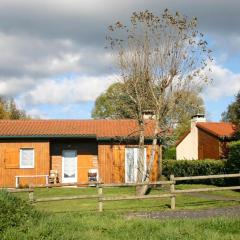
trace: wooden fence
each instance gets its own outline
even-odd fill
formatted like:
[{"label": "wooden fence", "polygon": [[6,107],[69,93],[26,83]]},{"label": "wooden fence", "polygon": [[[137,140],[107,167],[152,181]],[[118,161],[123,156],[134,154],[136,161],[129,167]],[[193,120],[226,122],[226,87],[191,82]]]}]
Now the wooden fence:
[{"label": "wooden fence", "polygon": [[[170,176],[170,181],[160,181],[148,183],[130,183],[110,184],[106,184],[98,182],[75,183],[61,184],[53,184],[37,185],[33,186],[28,189],[9,189],[10,192],[29,192],[29,201],[32,203],[67,200],[86,199],[98,199],[98,208],[99,212],[103,212],[103,202],[114,201],[132,200],[143,199],[169,198],[171,202],[171,209],[175,209],[176,205],[176,195],[179,194],[189,193],[206,192],[212,191],[233,190],[239,190],[240,186],[219,187],[201,188],[193,189],[175,190],[175,185],[177,181],[195,180],[206,179],[229,178],[240,178],[240,173],[236,174],[226,174],[218,175],[198,176],[180,177],[176,177],[173,175]],[[96,186],[97,194],[93,195],[87,195],[69,196],[61,197],[39,198],[34,198],[34,188],[58,187],[62,187],[64,186]],[[130,187],[128,186],[136,187],[145,185],[152,185],[157,186],[162,185],[169,185],[169,193],[153,195],[134,196],[132,195],[108,196],[104,196],[104,188],[115,187]]]}]

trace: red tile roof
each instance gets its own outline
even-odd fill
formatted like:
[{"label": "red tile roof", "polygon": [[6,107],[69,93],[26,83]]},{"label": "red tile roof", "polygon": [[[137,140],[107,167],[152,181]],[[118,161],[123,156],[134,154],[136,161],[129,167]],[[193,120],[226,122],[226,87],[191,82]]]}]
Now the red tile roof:
[{"label": "red tile roof", "polygon": [[[36,136],[48,137],[69,136],[95,136],[99,138],[129,137],[138,135],[138,128],[136,120],[0,120],[0,137],[7,137]],[[145,136],[150,137],[153,135],[153,130],[154,122],[149,119],[146,123]]]},{"label": "red tile roof", "polygon": [[219,137],[232,137],[235,132],[235,125],[231,123],[221,122],[199,122],[201,123],[197,123],[197,127],[216,136]]}]

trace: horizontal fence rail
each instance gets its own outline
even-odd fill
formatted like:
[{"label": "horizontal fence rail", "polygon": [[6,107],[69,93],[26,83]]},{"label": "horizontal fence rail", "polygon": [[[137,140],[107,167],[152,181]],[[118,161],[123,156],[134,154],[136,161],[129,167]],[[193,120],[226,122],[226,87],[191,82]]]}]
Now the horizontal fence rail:
[{"label": "horizontal fence rail", "polygon": [[213,175],[200,176],[196,176],[180,177],[174,177],[174,180],[177,181],[193,180],[197,180],[210,179],[228,178],[233,178],[240,177],[240,173],[236,173],[238,174],[229,174]]},{"label": "horizontal fence rail", "polygon": [[175,194],[180,193],[184,193],[199,192],[203,192],[216,191],[231,190],[240,190],[240,186],[233,186],[231,187],[224,187],[208,188],[202,188],[194,189],[178,190],[174,190],[174,192]]},{"label": "horizontal fence rail", "polygon": [[84,199],[98,199],[99,197],[99,195],[80,195],[78,196],[73,196],[59,197],[43,198],[35,199],[34,202],[43,202],[56,201],[69,200]]},{"label": "horizontal fence rail", "polygon": [[26,192],[34,192],[34,189],[30,188],[20,189],[11,189],[13,188],[6,189],[2,188],[1,190],[5,190],[11,193],[15,193]]},{"label": "horizontal fence rail", "polygon": [[[175,185],[177,181],[194,180],[206,179],[227,178],[240,178],[240,173],[235,174],[225,174],[217,175],[199,176],[177,177],[173,175],[170,176],[170,181],[142,182],[144,183],[124,183],[108,184],[100,182],[63,183],[53,184],[49,184],[33,185],[26,189],[5,189],[9,192],[13,193],[28,192],[29,196],[29,201],[33,203],[45,202],[56,201],[73,200],[92,199],[96,199],[98,202],[98,211],[101,212],[103,211],[103,202],[114,201],[135,200],[170,198],[171,204],[171,209],[175,209],[176,201],[176,195],[179,194],[189,193],[206,192],[212,191],[235,190],[240,190],[240,186],[218,187],[202,188],[192,189],[176,190]],[[34,189],[37,188],[69,187],[67,186],[84,187],[95,187],[97,190],[97,194],[93,195],[86,195],[70,196],[56,197],[38,198],[34,198]],[[105,196],[103,192],[104,188],[121,187],[130,187],[145,186],[147,185],[152,186],[165,185],[169,185],[169,193],[165,193],[154,195],[144,195],[142,196],[134,195]]]},{"label": "horizontal fence rail", "polygon": [[163,194],[161,195],[150,195],[152,196],[148,195],[138,196],[133,196],[129,195],[117,197],[103,197],[102,200],[105,201],[116,201],[127,200],[148,199],[164,198],[168,198],[176,195],[172,194]]}]

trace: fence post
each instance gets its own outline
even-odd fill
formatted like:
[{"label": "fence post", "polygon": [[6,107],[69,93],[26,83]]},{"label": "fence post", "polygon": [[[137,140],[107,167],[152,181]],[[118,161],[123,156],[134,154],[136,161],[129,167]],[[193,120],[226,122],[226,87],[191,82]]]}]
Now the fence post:
[{"label": "fence post", "polygon": [[49,183],[49,176],[47,174],[45,177],[46,185],[50,184]]},{"label": "fence post", "polygon": [[98,202],[99,212],[102,212],[103,210],[103,200],[102,202],[103,189],[100,183],[98,185],[98,194],[99,198],[98,196]]},{"label": "fence post", "polygon": [[15,187],[18,188],[19,188],[19,176],[16,176],[15,179]]},{"label": "fence post", "polygon": [[34,191],[32,188],[29,188],[29,201],[31,204],[34,200],[34,195],[33,197]]},{"label": "fence post", "polygon": [[[174,210],[175,208],[176,203],[176,199],[175,195],[173,196],[171,196],[171,209]],[[170,186],[170,193],[173,194],[174,194],[175,188],[175,187],[174,183],[171,183]],[[170,181],[174,181],[174,175],[170,175]]]}]

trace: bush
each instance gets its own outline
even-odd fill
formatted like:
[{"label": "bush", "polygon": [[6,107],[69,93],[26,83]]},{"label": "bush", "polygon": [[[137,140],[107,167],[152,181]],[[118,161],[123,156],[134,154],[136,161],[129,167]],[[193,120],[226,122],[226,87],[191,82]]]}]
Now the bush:
[{"label": "bush", "polygon": [[[224,174],[227,172],[226,167],[226,161],[224,160],[212,160],[208,159],[210,160],[172,160],[164,161],[163,164],[163,174],[168,177],[172,174],[179,177],[186,176],[196,176],[207,175]],[[210,184],[223,185],[224,183],[224,179],[211,179],[207,180],[203,180],[185,181],[183,182],[194,183],[203,183]]]},{"label": "bush", "polygon": [[8,229],[12,228],[13,227],[20,227],[22,232],[23,231],[27,230],[29,224],[31,224],[34,220],[38,220],[40,215],[40,213],[34,209],[31,205],[19,198],[10,193],[7,192],[1,189],[0,194],[0,236]]}]

